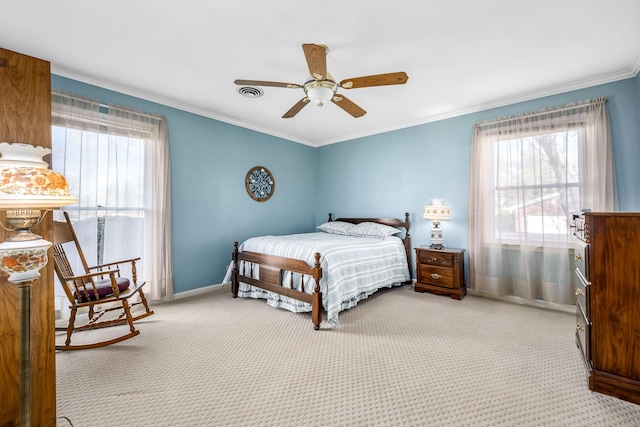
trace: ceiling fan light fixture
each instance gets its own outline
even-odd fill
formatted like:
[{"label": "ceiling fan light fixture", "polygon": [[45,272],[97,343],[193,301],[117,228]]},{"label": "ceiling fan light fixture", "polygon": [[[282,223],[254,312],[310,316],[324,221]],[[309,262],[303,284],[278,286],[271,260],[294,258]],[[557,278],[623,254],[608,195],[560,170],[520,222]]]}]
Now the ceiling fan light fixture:
[{"label": "ceiling fan light fixture", "polygon": [[325,103],[330,101],[333,95],[333,91],[331,89],[322,87],[315,87],[317,88],[312,88],[307,91],[307,95],[311,102],[312,102],[318,106],[323,106]]},{"label": "ceiling fan light fixture", "polygon": [[337,90],[337,86],[335,82],[328,80],[314,80],[305,84],[304,89],[306,94],[310,101],[318,106],[322,106],[326,103],[330,101]]},{"label": "ceiling fan light fixture", "polygon": [[[367,112],[355,103],[341,94],[337,94],[338,88],[347,89],[406,84],[408,77],[404,71],[343,79],[338,83],[328,71],[326,62],[328,49],[325,45],[304,43],[302,46],[309,72],[309,76],[304,84],[289,83],[272,81],[236,79],[234,83],[239,86],[261,86],[302,89],[306,95],[290,108],[281,118],[287,119],[292,118],[302,110],[307,104],[312,103],[321,106],[330,101],[355,118],[363,117]],[[254,87],[243,87],[239,92],[250,97],[258,97]]]}]

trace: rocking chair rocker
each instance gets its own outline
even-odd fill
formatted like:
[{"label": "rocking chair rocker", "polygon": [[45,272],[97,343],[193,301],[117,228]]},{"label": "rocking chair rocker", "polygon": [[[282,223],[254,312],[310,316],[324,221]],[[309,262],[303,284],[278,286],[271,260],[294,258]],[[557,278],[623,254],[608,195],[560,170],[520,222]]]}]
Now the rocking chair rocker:
[{"label": "rocking chair rocker", "polygon": [[[54,221],[54,252],[55,270],[69,301],[70,316],[67,328],[56,326],[56,331],[66,331],[66,340],[63,346],[56,344],[56,350],[76,350],[102,347],[134,337],[141,332],[134,327],[134,322],[155,313],[150,310],[142,288],[145,283],[137,283],[136,263],[141,258],[129,259],[89,267],[69,218],[68,212],[64,212],[66,222]],[[85,344],[70,344],[73,332],[106,327],[115,325],[128,325],[127,332],[114,338]],[[84,267],[83,274],[75,275],[64,247],[70,251],[74,251]],[[75,323],[79,308],[88,310],[88,321],[77,327]],[[120,266],[131,265],[131,280],[120,276]],[[132,308],[140,304],[145,309],[140,315],[132,316]],[[129,298],[139,295],[139,301],[129,304]],[[72,241],[75,245],[64,245]]]}]

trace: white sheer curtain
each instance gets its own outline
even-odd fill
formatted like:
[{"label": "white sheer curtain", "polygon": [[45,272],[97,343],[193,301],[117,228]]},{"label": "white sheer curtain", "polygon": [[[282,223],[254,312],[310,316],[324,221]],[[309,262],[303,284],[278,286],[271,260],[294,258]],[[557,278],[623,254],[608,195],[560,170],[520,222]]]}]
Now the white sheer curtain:
[{"label": "white sheer curtain", "polygon": [[145,292],[153,301],[173,296],[173,269],[171,247],[170,173],[167,128],[164,118],[115,105],[101,106],[99,102],[55,90],[52,96],[53,131],[53,168],[66,176],[72,193],[80,199],[77,204],[65,208],[69,213],[90,264],[140,256],[142,259],[138,266],[139,277],[146,282]]},{"label": "white sheer curtain", "polygon": [[475,124],[470,170],[469,215],[469,286],[477,294],[524,302],[567,305],[575,302],[572,268],[573,256],[571,248],[571,215],[583,209],[598,211],[617,210],[617,203],[610,128],[604,98],[598,98],[543,111]]}]

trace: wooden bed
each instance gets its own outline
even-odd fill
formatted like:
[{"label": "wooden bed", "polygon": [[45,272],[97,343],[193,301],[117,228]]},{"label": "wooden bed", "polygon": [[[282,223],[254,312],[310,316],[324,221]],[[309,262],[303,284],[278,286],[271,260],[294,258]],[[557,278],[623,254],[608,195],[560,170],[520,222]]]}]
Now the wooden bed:
[{"label": "wooden bed", "polygon": [[[323,304],[322,294],[320,288],[320,281],[323,276],[321,261],[322,254],[315,252],[315,261],[312,266],[302,260],[248,251],[239,251],[239,242],[234,242],[234,249],[232,254],[231,289],[234,298],[238,297],[238,291],[240,282],[246,283],[253,286],[307,303],[311,305],[312,321],[314,329],[318,330],[322,321]],[[404,230],[404,236],[400,238],[403,242],[407,263],[409,284],[412,276],[410,222],[409,213],[405,213],[404,221],[393,218],[338,218],[334,220],[356,224],[367,222],[373,222]],[[302,289],[295,289],[294,280],[295,275],[299,275],[299,282],[304,283],[305,275],[314,279],[315,285],[312,293],[307,293]],[[329,221],[334,221],[330,212]],[[254,273],[254,266],[259,266]],[[283,281],[284,277],[289,277]]]}]

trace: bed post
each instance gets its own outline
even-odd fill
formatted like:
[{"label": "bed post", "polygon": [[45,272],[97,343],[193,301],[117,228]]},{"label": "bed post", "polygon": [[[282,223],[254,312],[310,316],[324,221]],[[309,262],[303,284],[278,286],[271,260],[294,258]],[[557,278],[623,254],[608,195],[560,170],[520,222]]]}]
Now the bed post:
[{"label": "bed post", "polygon": [[312,295],[312,319],[314,330],[319,330],[322,319],[322,295],[320,291],[320,286],[319,282],[322,275],[322,271],[320,261],[321,253],[315,253],[315,262],[313,270],[313,276],[315,280],[315,284],[314,291]]},{"label": "bed post", "polygon": [[405,235],[404,240],[405,249],[407,258],[409,274],[409,283],[413,282],[412,281],[412,266],[411,247],[410,224],[410,215],[407,211],[405,214],[405,222],[404,226],[406,231]]},{"label": "bed post", "polygon": [[239,286],[238,277],[239,268],[238,265],[238,253],[239,255],[238,246],[237,240],[234,244],[234,249],[232,255],[232,260],[233,264],[231,278],[231,290],[233,298],[237,298]]}]

